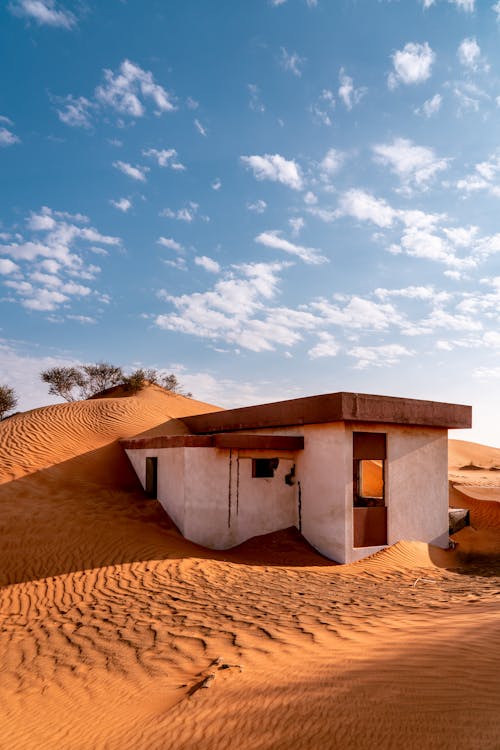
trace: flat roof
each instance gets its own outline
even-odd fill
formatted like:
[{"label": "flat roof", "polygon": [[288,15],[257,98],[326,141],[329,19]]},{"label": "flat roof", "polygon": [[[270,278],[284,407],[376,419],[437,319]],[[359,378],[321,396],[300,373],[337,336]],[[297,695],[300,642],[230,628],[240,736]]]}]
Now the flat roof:
[{"label": "flat roof", "polygon": [[472,424],[472,406],[466,405],[347,392],[337,392],[208,413],[181,418],[190,432],[197,435],[242,430],[315,424],[343,421],[350,422],[369,422],[446,428],[450,429],[469,428]]}]

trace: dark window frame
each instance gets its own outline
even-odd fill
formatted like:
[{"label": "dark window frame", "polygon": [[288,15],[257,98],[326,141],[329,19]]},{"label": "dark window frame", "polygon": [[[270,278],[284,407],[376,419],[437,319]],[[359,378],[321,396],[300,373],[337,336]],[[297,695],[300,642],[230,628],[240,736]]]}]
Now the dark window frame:
[{"label": "dark window frame", "polygon": [[278,467],[279,463],[279,458],[252,458],[252,478],[274,478],[274,473]]}]

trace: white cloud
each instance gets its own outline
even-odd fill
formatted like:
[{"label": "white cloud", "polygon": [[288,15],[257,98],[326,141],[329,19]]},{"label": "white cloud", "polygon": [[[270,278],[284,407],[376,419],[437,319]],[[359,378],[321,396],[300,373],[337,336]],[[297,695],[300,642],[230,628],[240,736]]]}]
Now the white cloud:
[{"label": "white cloud", "polygon": [[[457,8],[466,12],[473,12],[475,7],[475,0],[448,0],[449,3],[455,5]],[[425,9],[429,8],[435,4],[437,0],[422,0],[422,3]]]},{"label": "white cloud", "polygon": [[209,257],[205,256],[196,256],[195,259],[195,264],[200,266],[209,272],[214,273],[219,273],[221,269],[219,263],[213,259]]},{"label": "white cloud", "polygon": [[295,52],[290,53],[283,47],[281,47],[280,54],[280,64],[283,69],[290,72],[299,78],[303,74],[301,69],[307,59],[300,56]]},{"label": "white cloud", "polygon": [[312,302],[309,307],[315,314],[319,314],[325,322],[344,328],[372,331],[384,331],[393,326],[406,326],[406,321],[391,303],[379,303],[354,295],[344,305],[323,299]]},{"label": "white cloud", "polygon": [[10,11],[15,15],[27,18],[34,21],[40,25],[44,25],[69,29],[73,28],[76,24],[76,18],[74,14],[67,10],[62,8],[60,9],[53,0],[13,0],[8,6]]},{"label": "white cloud", "polygon": [[18,272],[21,268],[19,266],[9,259],[5,258],[0,258],[0,275],[8,275],[12,273]]},{"label": "white cloud", "polygon": [[306,205],[311,206],[317,204],[318,200],[317,196],[311,191],[307,191],[304,195],[304,203],[306,203]]},{"label": "white cloud", "polygon": [[344,68],[341,68],[339,72],[339,78],[340,84],[338,92],[339,97],[342,101],[345,107],[350,111],[354,105],[358,104],[366,92],[366,88],[363,87],[355,89],[352,77],[348,76],[345,72]]},{"label": "white cloud", "polygon": [[135,180],[145,182],[146,180],[146,175],[149,170],[148,167],[138,165],[134,166],[126,162],[118,160],[118,161],[113,162],[113,166],[124,174],[130,177]]},{"label": "white cloud", "polygon": [[449,313],[439,308],[432,311],[429,316],[422,321],[423,324],[433,329],[433,330],[442,328],[450,330],[455,330],[460,332],[467,331],[477,331],[482,329],[482,325],[480,321],[471,317],[466,315]]},{"label": "white cloud", "polygon": [[12,131],[5,127],[0,127],[0,147],[5,147],[13,145],[20,142],[20,138],[12,132]]},{"label": "white cloud", "polygon": [[378,298],[385,299],[389,297],[398,297],[432,302],[438,300],[443,301],[449,298],[449,294],[445,293],[437,292],[433,286],[409,286],[405,288],[393,289],[377,288],[374,293]]},{"label": "white cloud", "polygon": [[335,109],[336,104],[334,95],[332,91],[328,89],[323,89],[318,99],[310,108],[312,114],[315,121],[326,126],[332,126],[331,112]]},{"label": "white cloud", "polygon": [[219,191],[222,186],[222,182],[220,178],[216,178],[211,184],[212,189],[215,191]]},{"label": "white cloud", "polygon": [[100,269],[86,260],[86,251],[94,252],[94,244],[109,246],[119,246],[120,238],[104,235],[89,225],[87,217],[55,211],[44,206],[38,213],[31,212],[26,222],[28,230],[31,234],[25,239],[21,234],[16,234],[15,241],[0,246],[0,253],[6,257],[3,270],[15,272],[15,281],[8,280],[6,284],[14,293],[23,306],[33,310],[46,311],[54,310],[59,305],[70,302],[70,296],[88,296],[92,289],[75,281],[75,279],[93,279]]},{"label": "white cloud", "polygon": [[147,149],[143,149],[142,154],[147,157],[154,159],[160,167],[166,168],[170,168],[176,171],[183,171],[187,168],[177,160],[177,152],[174,148],[168,149],[159,149],[149,148]]},{"label": "white cloud", "polygon": [[176,108],[169,93],[160,85],[155,82],[153,75],[150,71],[146,71],[134,63],[126,59],[121,64],[119,70],[116,74],[106,68],[104,72],[104,83],[96,88],[96,98],[100,103],[111,107],[121,114],[125,114],[135,117],[142,117],[145,113],[145,105],[143,100],[151,100],[154,104],[158,113],[175,110]]},{"label": "white cloud", "polygon": [[199,134],[205,137],[207,136],[207,130],[197,118],[196,119],[195,117],[194,122],[195,127]]},{"label": "white cloud", "polygon": [[426,100],[421,107],[415,109],[415,114],[422,114],[428,118],[432,117],[435,114],[440,110],[442,103],[442,96],[438,93],[433,96],[433,97]]},{"label": "white cloud", "polygon": [[397,212],[382,199],[378,199],[371,194],[361,189],[350,189],[341,196],[336,214],[338,216],[350,216],[356,219],[364,221],[368,220],[383,228],[390,227],[396,217]]},{"label": "white cloud", "polygon": [[298,236],[305,225],[304,219],[301,217],[293,217],[289,219],[289,223],[291,227],[293,236],[296,237]]},{"label": "white cloud", "polygon": [[172,238],[166,238],[161,235],[157,241],[157,243],[162,246],[174,250],[178,252],[183,249],[182,245],[176,241]]},{"label": "white cloud", "polygon": [[427,184],[438,172],[446,169],[450,160],[445,158],[438,158],[432,148],[415,145],[411,140],[403,138],[397,138],[391,143],[374,145],[375,161],[390,168],[400,179],[404,189],[408,190],[410,187],[425,188]]},{"label": "white cloud", "polygon": [[344,160],[344,154],[336,149],[331,147],[327,152],[324,157],[320,163],[320,167],[321,171],[327,175],[332,175],[336,173],[340,168]]},{"label": "white cloud", "polygon": [[305,262],[311,264],[319,264],[328,262],[328,259],[315,249],[297,245],[281,237],[279,230],[274,230],[261,233],[255,239],[255,241],[268,247],[281,250],[290,254],[298,256]]},{"label": "white cloud", "polygon": [[461,64],[472,71],[476,71],[479,67],[481,62],[485,70],[489,68],[481,60],[481,52],[480,47],[474,37],[470,38],[465,38],[458,47],[457,54]]},{"label": "white cloud", "polygon": [[175,210],[175,211],[169,208],[165,208],[160,212],[160,216],[167,218],[173,219],[190,223],[194,220],[197,214],[199,207],[197,203],[193,202],[189,202],[186,206],[180,209]]},{"label": "white cloud", "polygon": [[185,258],[181,257],[178,257],[173,259],[167,259],[163,260],[164,264],[177,270],[186,272],[188,270]]},{"label": "white cloud", "polygon": [[331,334],[324,332],[319,332],[318,336],[319,340],[317,344],[310,349],[309,348],[308,354],[311,359],[315,359],[325,357],[330,357],[335,356],[339,353],[340,349],[339,345]]},{"label": "white cloud", "polygon": [[390,89],[396,88],[399,82],[407,85],[421,83],[428,79],[431,75],[432,70],[432,66],[435,60],[435,54],[427,42],[423,44],[408,42],[402,50],[397,50],[392,56],[393,68],[395,69],[389,74],[388,81],[388,85]]},{"label": "white cloud", "polygon": [[310,325],[313,317],[308,314],[274,308],[266,309],[266,305],[277,295],[279,280],[278,274],[285,266],[280,263],[252,263],[234,266],[219,279],[210,291],[187,294],[176,297],[165,294],[160,295],[174,307],[176,311],[158,316],[155,323],[161,328],[189,334],[215,341],[222,340],[229,344],[256,352],[273,350],[276,344],[290,346],[301,339],[300,329]]},{"label": "white cloud", "polygon": [[256,155],[240,157],[241,161],[247,166],[251,168],[257,180],[269,180],[283,184],[295,190],[301,190],[303,186],[303,182],[300,168],[294,160],[289,160],[278,154],[265,154],[262,156]]},{"label": "white cloud", "polygon": [[69,95],[59,101],[64,105],[62,109],[56,109],[59,118],[63,123],[71,127],[81,127],[87,129],[92,127],[91,109],[94,107],[93,103],[84,97],[75,97]]},{"label": "white cloud", "polygon": [[497,179],[500,174],[500,151],[497,151],[492,154],[484,161],[477,163],[474,168],[474,172],[457,181],[456,186],[458,190],[468,193],[484,190],[496,197],[500,197],[500,186]]},{"label": "white cloud", "polygon": [[124,213],[126,213],[132,206],[132,202],[127,198],[123,197],[116,201],[111,199],[109,203],[117,209]]},{"label": "white cloud", "polygon": [[496,15],[496,20],[500,22],[500,0],[497,0],[491,7],[491,8]]},{"label": "white cloud", "polygon": [[375,367],[391,366],[400,362],[401,357],[414,356],[414,352],[399,344],[389,344],[377,346],[358,346],[354,347],[348,351],[349,355],[357,359],[355,369],[364,369],[367,367]]},{"label": "white cloud", "polygon": [[452,89],[452,91],[458,103],[458,115],[470,112],[475,113],[480,111],[481,104],[487,103],[492,99],[489,94],[474,83],[470,81],[456,81],[445,84]]},{"label": "white cloud", "polygon": [[258,199],[256,202],[247,203],[247,208],[248,210],[256,213],[261,214],[265,211],[267,207],[267,203],[262,199]]},{"label": "white cloud", "polygon": [[255,84],[248,84],[248,89],[250,96],[249,104],[249,108],[254,111],[262,113],[265,112],[265,107],[261,99],[261,93],[259,87]]}]

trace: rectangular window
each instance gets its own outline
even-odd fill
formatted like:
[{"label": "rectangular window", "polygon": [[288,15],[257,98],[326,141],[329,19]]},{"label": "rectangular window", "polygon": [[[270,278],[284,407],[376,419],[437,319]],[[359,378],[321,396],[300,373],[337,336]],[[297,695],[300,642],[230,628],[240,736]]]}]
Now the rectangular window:
[{"label": "rectangular window", "polygon": [[278,458],[267,459],[262,458],[258,459],[252,459],[252,478],[273,478],[275,471],[280,463]]}]

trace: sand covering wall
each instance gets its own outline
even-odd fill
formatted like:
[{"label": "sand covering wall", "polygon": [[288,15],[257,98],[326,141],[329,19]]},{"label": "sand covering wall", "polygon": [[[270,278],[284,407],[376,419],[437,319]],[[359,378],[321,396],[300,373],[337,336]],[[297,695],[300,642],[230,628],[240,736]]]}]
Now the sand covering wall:
[{"label": "sand covering wall", "polygon": [[[116,440],[163,424],[162,430],[180,431],[178,417],[212,408],[150,387],[136,396],[59,405],[19,415],[0,424],[0,527],[2,532],[0,610],[0,748],[159,748],[449,748],[499,748],[500,663],[499,566],[488,556],[476,567],[460,559],[462,531],[456,552],[444,552],[423,544],[402,542],[365,562],[337,567],[315,553],[293,529],[253,540],[232,551],[217,554],[184,541],[155,501],[146,500]],[[471,501],[475,538],[470,549],[484,552],[484,535],[499,540],[498,503],[466,495]]]}]

